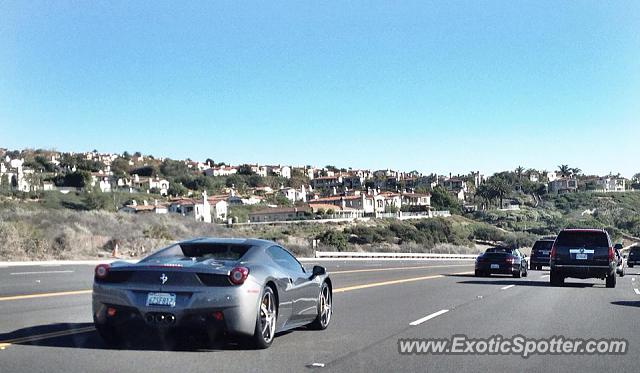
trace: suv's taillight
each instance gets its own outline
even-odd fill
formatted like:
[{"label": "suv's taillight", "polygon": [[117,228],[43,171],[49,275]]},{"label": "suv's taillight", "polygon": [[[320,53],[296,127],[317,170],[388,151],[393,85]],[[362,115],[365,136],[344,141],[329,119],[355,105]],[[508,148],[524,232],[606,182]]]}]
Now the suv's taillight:
[{"label": "suv's taillight", "polygon": [[555,259],[556,257],[557,252],[555,242],[552,246],[552,248],[550,252],[550,257],[551,259]]},{"label": "suv's taillight", "polygon": [[98,279],[104,279],[107,277],[109,272],[110,266],[109,264],[100,264],[95,267],[95,278]]},{"label": "suv's taillight", "polygon": [[508,257],[505,259],[506,263],[511,264],[514,262],[514,258],[510,256],[511,257]]},{"label": "suv's taillight", "polygon": [[613,247],[609,247],[608,254],[608,259],[609,261],[613,261],[615,257],[615,253]]},{"label": "suv's taillight", "polygon": [[249,269],[245,267],[236,267],[231,270],[229,275],[229,279],[232,283],[236,285],[240,285],[244,283],[244,282],[247,278],[249,273]]}]

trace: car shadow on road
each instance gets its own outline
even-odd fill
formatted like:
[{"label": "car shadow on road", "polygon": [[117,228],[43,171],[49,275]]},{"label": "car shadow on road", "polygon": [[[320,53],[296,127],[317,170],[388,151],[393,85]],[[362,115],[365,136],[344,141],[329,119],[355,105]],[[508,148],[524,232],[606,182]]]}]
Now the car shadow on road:
[{"label": "car shadow on road", "polygon": [[[24,328],[0,335],[0,344],[5,343],[17,345],[70,348],[114,350],[165,351],[204,352],[238,350],[247,350],[252,348],[238,338],[227,338],[223,335],[212,342],[204,335],[188,333],[173,333],[169,335],[162,335],[140,331],[139,333],[129,332],[119,346],[111,346],[105,343],[95,329],[93,323],[57,323]],[[288,334],[293,331],[288,331],[281,333],[277,333],[275,338]]]},{"label": "car shadow on road", "polygon": [[[550,287],[549,281],[548,279],[532,280],[528,278],[515,279],[508,275],[493,275],[490,277],[477,277],[472,274],[450,274],[445,276],[449,277],[472,278],[477,279],[475,280],[458,281],[459,284],[484,285],[496,285],[505,286],[512,285],[538,287]],[[598,284],[565,281],[565,282],[563,287],[572,288],[583,288],[594,287]]]},{"label": "car shadow on road", "polygon": [[640,301],[613,301],[615,302],[611,302],[611,304],[616,305],[623,306],[640,307]]}]

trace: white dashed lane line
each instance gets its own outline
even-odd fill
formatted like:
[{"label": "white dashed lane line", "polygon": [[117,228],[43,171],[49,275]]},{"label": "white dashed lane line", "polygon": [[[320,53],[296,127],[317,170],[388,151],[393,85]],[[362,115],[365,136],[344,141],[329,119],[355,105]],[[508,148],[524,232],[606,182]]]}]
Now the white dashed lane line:
[{"label": "white dashed lane line", "polygon": [[505,286],[500,289],[502,290],[506,290],[511,288],[515,286],[515,284],[510,284],[512,285]]},{"label": "white dashed lane line", "polygon": [[638,295],[640,295],[640,290],[636,288],[634,288],[634,292]]},{"label": "white dashed lane line", "polygon": [[72,273],[75,271],[71,270],[60,270],[58,271],[44,271],[24,272],[18,272],[10,273],[10,275],[25,275],[44,274],[53,274],[68,273]]},{"label": "white dashed lane line", "polygon": [[410,323],[409,325],[414,326],[420,325],[421,324],[427,321],[446,313],[450,311],[448,309],[444,309],[426,316]]}]

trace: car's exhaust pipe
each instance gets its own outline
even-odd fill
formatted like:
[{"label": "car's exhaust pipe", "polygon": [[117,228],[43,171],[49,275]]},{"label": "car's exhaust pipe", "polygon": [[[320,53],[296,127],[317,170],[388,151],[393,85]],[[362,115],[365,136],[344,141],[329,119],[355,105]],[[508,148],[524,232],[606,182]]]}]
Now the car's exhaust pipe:
[{"label": "car's exhaust pipe", "polygon": [[167,313],[150,313],[145,316],[145,318],[146,322],[150,324],[167,325],[172,325],[176,323],[176,319],[175,315]]}]

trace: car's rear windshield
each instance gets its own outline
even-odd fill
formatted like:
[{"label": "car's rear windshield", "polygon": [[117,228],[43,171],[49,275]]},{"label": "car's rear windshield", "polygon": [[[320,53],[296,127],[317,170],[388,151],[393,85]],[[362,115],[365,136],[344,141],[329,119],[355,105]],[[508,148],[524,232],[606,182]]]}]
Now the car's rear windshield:
[{"label": "car's rear windshield", "polygon": [[490,248],[486,250],[486,253],[510,253],[511,251],[510,249],[504,248]]},{"label": "car's rear windshield", "polygon": [[631,252],[633,252],[635,254],[640,254],[640,247],[633,247],[635,248],[631,248],[630,251]]},{"label": "car's rear windshield", "polygon": [[550,250],[553,244],[553,241],[538,241],[534,243],[533,250]]},{"label": "car's rear windshield", "polygon": [[564,231],[559,234],[556,243],[557,246],[572,247],[608,247],[609,244],[606,233],[602,232],[584,231]]},{"label": "car's rear windshield", "polygon": [[244,256],[251,247],[251,245],[220,243],[187,242],[173,245],[150,256],[147,259],[167,257],[183,257],[196,258],[199,260],[205,260],[210,259],[219,260],[238,261]]},{"label": "car's rear windshield", "polygon": [[206,259],[227,260],[232,260],[237,261],[243,256],[244,256],[251,246],[247,245],[212,243],[183,243],[179,245],[186,257],[193,257]]}]

